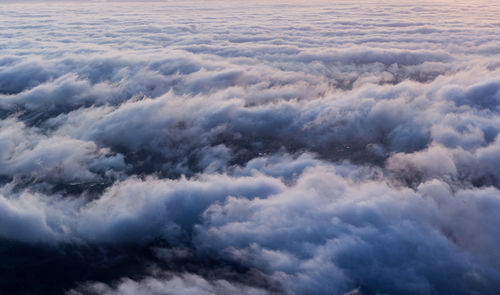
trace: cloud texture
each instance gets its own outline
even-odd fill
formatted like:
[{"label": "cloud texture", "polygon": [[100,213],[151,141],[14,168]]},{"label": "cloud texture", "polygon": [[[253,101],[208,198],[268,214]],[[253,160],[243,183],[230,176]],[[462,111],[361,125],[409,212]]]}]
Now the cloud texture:
[{"label": "cloud texture", "polygon": [[0,6],[0,159],[0,272],[0,289],[17,294],[495,294],[500,287],[500,115],[500,6],[493,1],[473,2],[336,1],[307,3],[246,1],[170,2],[7,4]]}]

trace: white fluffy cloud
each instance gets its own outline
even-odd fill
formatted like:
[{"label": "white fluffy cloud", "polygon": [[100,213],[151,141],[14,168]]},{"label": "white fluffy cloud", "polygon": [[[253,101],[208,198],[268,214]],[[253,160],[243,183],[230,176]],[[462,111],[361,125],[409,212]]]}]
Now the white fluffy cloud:
[{"label": "white fluffy cloud", "polygon": [[[0,287],[11,292],[53,292],[118,294],[494,294],[500,286],[500,254],[496,248],[500,187],[500,66],[499,5],[490,0],[480,5],[466,1],[378,2],[315,1],[311,3],[246,1],[91,2],[74,5],[61,0],[42,4],[25,2],[1,5],[0,60],[0,261],[0,271],[7,273]],[[74,270],[57,282],[52,281],[69,264]],[[27,260],[36,279],[22,276]],[[52,258],[35,263],[33,258],[50,254]]]},{"label": "white fluffy cloud", "polygon": [[112,295],[115,294],[135,294],[156,295],[165,294],[188,295],[234,295],[238,294],[247,295],[265,295],[272,294],[265,290],[234,284],[228,281],[220,280],[213,282],[208,281],[202,277],[190,274],[185,274],[181,276],[167,276],[161,279],[152,277],[140,281],[136,281],[129,279],[124,279],[114,288],[101,283],[88,284],[79,288],[82,290],[71,290],[67,295],[96,294]]}]

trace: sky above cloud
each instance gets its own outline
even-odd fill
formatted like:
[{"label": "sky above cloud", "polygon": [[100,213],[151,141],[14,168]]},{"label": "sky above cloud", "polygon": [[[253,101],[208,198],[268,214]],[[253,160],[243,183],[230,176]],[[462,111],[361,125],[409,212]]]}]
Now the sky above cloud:
[{"label": "sky above cloud", "polygon": [[494,1],[374,1],[294,1],[231,1],[87,2],[50,1],[45,4],[18,2],[0,6],[0,273],[0,289],[22,294],[393,294],[495,294],[500,287],[500,231],[500,56],[500,5]]}]

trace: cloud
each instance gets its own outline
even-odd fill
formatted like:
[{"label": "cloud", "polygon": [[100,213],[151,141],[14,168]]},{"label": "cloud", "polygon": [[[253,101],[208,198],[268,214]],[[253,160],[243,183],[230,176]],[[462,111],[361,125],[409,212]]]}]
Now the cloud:
[{"label": "cloud", "polygon": [[227,1],[90,2],[76,5],[59,1],[43,4],[26,2],[2,5],[1,15],[5,29],[0,34],[0,262],[0,271],[6,275],[0,286],[13,293],[140,294],[494,294],[500,284],[500,254],[496,250],[500,180],[500,84],[498,5],[459,2],[385,3],[278,2],[274,3]]},{"label": "cloud", "polygon": [[[309,170],[303,174],[296,184],[283,192],[266,198],[248,199],[228,198],[225,203],[212,205],[204,214],[205,221],[198,226],[198,244],[216,254],[260,269],[282,283],[293,294],[306,294],[310,292],[325,294],[346,292],[360,284],[362,291],[369,293],[413,293],[417,294],[446,292],[452,289],[459,293],[472,291],[489,293],[498,283],[498,258],[492,237],[496,235],[492,219],[498,202],[496,189],[450,191],[450,187],[441,181],[434,180],[421,184],[416,191],[404,188],[394,188],[380,181],[367,181],[357,182],[341,177],[330,168],[318,167]],[[462,278],[453,285],[441,284],[443,277]],[[463,216],[463,222],[456,222],[455,216]],[[491,205],[491,210],[484,210],[485,203]]]},{"label": "cloud", "polygon": [[229,294],[262,295],[271,294],[264,290],[246,286],[236,285],[228,281],[220,280],[213,282],[208,281],[199,276],[190,274],[185,274],[181,276],[172,276],[166,279],[162,279],[151,277],[140,281],[136,281],[129,279],[124,279],[114,288],[101,283],[88,284],[82,287],[83,293],[76,290],[71,290],[68,295],[91,294],[104,294],[108,295],[117,294],[176,294],[180,295],[189,294],[201,294],[205,295],[218,294]]},{"label": "cloud", "polygon": [[[2,235],[21,241],[77,241],[89,243],[146,245],[159,238],[174,244],[189,246],[192,236],[196,257],[213,257],[262,271],[272,280],[280,282],[286,292],[291,294],[347,292],[359,286],[365,292],[378,292],[439,293],[451,288],[460,294],[463,290],[486,293],[496,288],[500,255],[496,249],[496,207],[500,206],[496,188],[452,190],[444,181],[432,180],[420,184],[416,190],[403,187],[393,187],[377,173],[351,166],[339,167],[339,173],[325,162],[305,169],[293,183],[287,186],[275,178],[257,173],[252,176],[234,176],[215,175],[197,180],[130,180],[116,184],[98,199],[85,204],[47,197],[26,195],[12,200],[3,199],[3,223],[12,222],[18,230]],[[283,174],[289,175],[298,163],[289,167]],[[442,282],[443,277],[455,282],[453,286]],[[23,206],[22,200],[37,207]],[[267,169],[281,170],[271,164]],[[455,216],[462,216],[464,221],[458,222]],[[453,280],[460,278],[460,283]]]},{"label": "cloud", "polygon": [[49,136],[38,133],[35,128],[28,128],[24,124],[13,119],[6,119],[1,122],[0,138],[1,142],[0,163],[1,163],[0,174],[20,180],[33,180],[54,182],[61,181],[67,182],[92,181],[99,178],[99,172],[107,171],[111,173],[114,170],[119,171],[127,168],[121,155],[111,155],[109,150],[97,147],[94,142],[77,140],[63,136]]}]

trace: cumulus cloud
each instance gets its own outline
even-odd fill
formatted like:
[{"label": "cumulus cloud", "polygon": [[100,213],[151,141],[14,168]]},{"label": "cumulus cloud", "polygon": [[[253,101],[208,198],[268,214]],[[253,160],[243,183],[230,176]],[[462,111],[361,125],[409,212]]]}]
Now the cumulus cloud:
[{"label": "cumulus cloud", "polygon": [[76,5],[57,0],[45,5],[27,2],[2,4],[0,14],[4,29],[0,33],[0,269],[5,275],[0,287],[13,293],[132,294],[492,294],[500,287],[500,254],[497,249],[500,176],[500,65],[498,5],[493,2],[480,5],[459,1],[452,4],[437,1],[377,3],[369,0],[358,3],[317,1],[265,3],[257,1],[89,2]]},{"label": "cumulus cloud", "polygon": [[[27,242],[58,242],[147,245],[159,238],[175,245],[194,248],[194,254],[189,254],[189,259],[207,257],[215,258],[262,271],[270,280],[280,282],[286,293],[294,294],[347,292],[360,286],[363,292],[410,293],[440,293],[449,290],[452,286],[442,283],[443,277],[448,280],[461,279],[453,287],[456,293],[474,291],[487,294],[498,286],[498,269],[500,262],[500,253],[496,250],[498,190],[494,188],[452,190],[448,184],[437,179],[421,183],[416,190],[393,186],[377,172],[351,166],[339,166],[338,173],[329,163],[317,163],[302,170],[294,182],[288,185],[275,178],[258,173],[251,176],[231,176],[217,175],[195,180],[130,180],[115,185],[97,200],[87,203],[26,194],[13,199],[2,198],[2,224],[12,224],[2,235],[11,239]],[[285,169],[284,175],[289,175],[304,158],[299,157],[294,164]],[[284,169],[270,164],[266,167],[275,175]],[[173,259],[158,252],[156,259]]]},{"label": "cumulus cloud", "polygon": [[[204,214],[205,222],[197,226],[199,245],[222,256],[260,269],[282,283],[290,294],[307,294],[313,292],[317,294],[341,294],[359,286],[365,293],[409,293],[422,294],[452,292],[456,293],[469,292],[488,293],[498,285],[498,263],[492,237],[496,235],[494,227],[488,226],[490,218],[495,218],[498,190],[490,188],[479,191],[467,190],[452,193],[449,186],[437,180],[422,183],[416,191],[405,188],[396,189],[380,181],[353,182],[338,175],[329,168],[320,167],[308,171],[298,180],[297,184],[284,192],[267,198],[247,199],[228,198],[225,203],[212,205]],[[454,280],[458,277],[462,278],[452,286],[440,283],[444,280]],[[492,206],[490,211],[482,209],[485,204]],[[472,234],[472,228],[481,229]],[[455,220],[460,215],[463,222]]]},{"label": "cumulus cloud", "polygon": [[67,295],[92,294],[104,294],[108,295],[117,294],[172,294],[184,295],[191,294],[209,295],[230,294],[261,295],[272,294],[264,290],[246,286],[236,285],[230,282],[222,280],[211,282],[206,280],[202,277],[190,274],[186,274],[181,276],[173,276],[161,279],[152,277],[140,281],[136,281],[129,279],[124,279],[114,288],[102,283],[87,284],[78,290],[71,290]]}]

